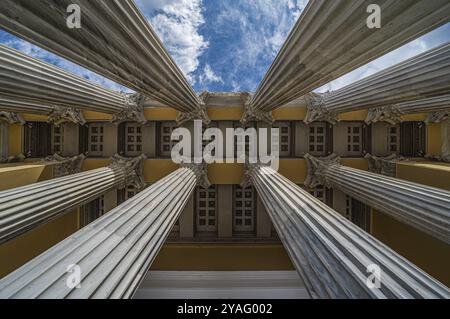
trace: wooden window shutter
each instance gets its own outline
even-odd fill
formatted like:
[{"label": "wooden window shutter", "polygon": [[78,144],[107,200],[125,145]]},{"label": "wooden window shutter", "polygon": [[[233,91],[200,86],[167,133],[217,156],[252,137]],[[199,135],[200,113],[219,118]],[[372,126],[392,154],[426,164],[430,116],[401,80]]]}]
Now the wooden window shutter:
[{"label": "wooden window shutter", "polygon": [[371,125],[363,124],[362,129],[362,155],[366,155],[368,153],[372,153],[372,127]]},{"label": "wooden window shutter", "polygon": [[326,123],[326,146],[325,144],[326,150],[326,154],[329,155],[333,153],[334,152],[333,139],[333,134],[334,128],[332,124]]},{"label": "wooden window shutter", "polygon": [[88,151],[88,144],[89,126],[87,125],[82,125],[84,126],[79,126],[79,153],[82,154],[86,154]]},{"label": "wooden window shutter", "polygon": [[125,138],[126,140],[126,123],[120,123],[118,127],[118,132],[117,136],[118,140],[117,141],[118,153],[123,156],[125,155],[126,151]]}]

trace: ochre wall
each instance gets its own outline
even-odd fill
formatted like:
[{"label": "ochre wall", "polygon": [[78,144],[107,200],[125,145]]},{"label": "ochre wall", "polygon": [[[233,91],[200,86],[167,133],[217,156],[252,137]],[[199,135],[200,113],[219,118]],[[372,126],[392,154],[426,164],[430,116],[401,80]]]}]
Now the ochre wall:
[{"label": "ochre wall", "polygon": [[[289,270],[294,269],[282,245],[249,245],[201,244],[192,245],[167,244],[161,250],[151,269],[158,270]],[[450,252],[448,246],[408,226],[402,224],[381,213],[374,212],[372,230],[375,236],[437,278],[449,286]],[[0,277],[6,274],[76,231],[78,227],[78,213],[74,211],[35,229],[14,240],[0,246]],[[442,165],[435,163],[401,163],[397,168],[399,178],[450,190],[450,174],[448,170],[449,165]],[[23,164],[2,165],[0,169],[0,190],[24,185],[51,178],[51,167],[40,164]],[[208,167],[208,176],[214,184],[239,184],[242,178],[243,164],[215,164]],[[176,170],[177,166],[170,160],[153,159],[145,161],[145,178],[147,182],[152,183]],[[305,161],[301,159],[281,159],[279,172],[296,183],[303,183],[307,170]],[[240,120],[243,112],[241,107],[233,108],[209,108],[208,114],[212,120]],[[22,142],[22,129],[20,125],[9,125],[9,155],[21,154]],[[306,114],[306,108],[279,108],[272,113],[276,120],[303,120]],[[145,109],[145,115],[150,120],[175,120],[179,113],[169,107]],[[440,154],[441,136],[439,125],[430,125],[427,132],[428,152],[434,154]],[[89,159],[85,161],[83,169],[87,170],[103,167],[109,164],[108,159]],[[367,162],[363,159],[342,159],[342,165],[367,170]],[[365,120],[368,111],[358,111],[340,115],[340,120]],[[111,121],[111,115],[93,112],[84,112],[86,120]],[[404,116],[404,120],[414,120],[421,121],[425,119],[424,114]],[[44,120],[46,119],[26,115],[25,120]]]},{"label": "ochre wall", "polygon": [[450,246],[447,244],[409,226],[401,223],[390,217],[385,214],[373,211],[372,220],[372,234],[378,239],[398,253],[412,262],[443,283],[450,287]]},{"label": "ochre wall", "polygon": [[65,214],[58,218],[40,226],[12,240],[0,245],[0,278],[6,275],[32,259],[58,243],[72,234],[78,229],[78,210],[76,210]]},{"label": "ochre wall", "polygon": [[[449,245],[407,225],[403,224],[384,214],[374,211],[372,215],[372,234],[381,241],[406,258],[448,286],[450,286],[450,245]],[[450,190],[450,164],[431,162],[411,162],[413,163],[402,162],[397,165],[397,177],[405,180],[443,189]]]},{"label": "ochre wall", "polygon": [[244,244],[174,244],[166,244],[161,250],[152,265],[151,270],[192,271],[237,271],[276,270],[293,270],[294,268],[287,253],[282,245]]}]

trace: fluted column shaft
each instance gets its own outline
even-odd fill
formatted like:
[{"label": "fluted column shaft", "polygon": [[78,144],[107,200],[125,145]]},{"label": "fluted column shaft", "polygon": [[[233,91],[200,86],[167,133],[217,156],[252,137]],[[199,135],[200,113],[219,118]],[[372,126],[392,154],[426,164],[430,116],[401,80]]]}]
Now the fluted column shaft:
[{"label": "fluted column shaft", "polygon": [[308,112],[305,121],[307,123],[323,119],[330,121],[336,120],[338,114],[346,112],[385,106],[400,103],[445,95],[450,93],[450,43],[447,43],[375,74],[331,93],[319,94],[310,93],[309,98]]},{"label": "fluted column shaft", "polygon": [[[0,2],[0,26],[9,32],[41,47],[87,68],[112,80],[184,113],[207,115],[203,111],[201,103],[188,81],[171,57],[143,14],[132,0],[112,1],[66,0],[43,0],[39,1],[15,0],[5,0]],[[67,9],[70,4],[78,4],[81,9],[81,29],[69,29],[66,25]]]},{"label": "fluted column shaft", "polygon": [[[143,102],[142,98],[136,95],[124,94],[113,91],[91,82],[83,78],[69,73],[48,63],[30,57],[16,50],[0,45],[0,94],[15,100],[30,100],[38,104],[55,105],[70,108],[76,108],[112,114],[119,120],[125,118],[145,123],[142,106]],[[46,112],[49,106],[44,106]]]},{"label": "fluted column shaft", "polygon": [[[147,273],[153,261],[193,193],[196,186],[202,177],[194,168],[181,168],[164,178],[60,243],[0,281],[0,298],[131,298]],[[81,271],[80,289],[70,288],[66,285],[67,269],[68,265],[77,265]]]},{"label": "fluted column shaft", "polygon": [[[448,298],[450,294],[449,289],[429,276],[370,235],[365,232],[311,195],[270,168],[266,167],[256,166],[248,171],[248,176],[255,187],[273,222],[278,234],[289,254],[297,270],[304,281],[308,291],[313,298]],[[377,265],[381,270],[381,285],[379,289],[370,289],[366,282],[369,275],[367,270],[370,265]]]},{"label": "fluted column shaft", "polygon": [[366,119],[366,123],[370,124],[371,123],[383,121],[392,124],[396,124],[400,122],[403,115],[408,114],[428,113],[428,116],[426,120],[427,123],[436,123],[445,120],[450,114],[450,94],[439,96],[433,98],[423,99],[412,101],[381,107],[374,108],[369,110],[369,113]]},{"label": "fluted column shaft", "polygon": [[144,156],[129,160],[118,157],[113,158],[113,162],[110,166],[54,179],[9,190],[0,192],[0,243],[7,241],[64,213],[82,205],[115,188],[122,188],[133,182],[138,187],[143,187],[141,180],[142,162]]},{"label": "fluted column shaft", "polygon": [[402,1],[390,0],[377,1],[382,13],[382,27],[378,29],[371,29],[365,24],[369,15],[366,8],[374,1],[320,0],[311,0],[308,4],[263,80],[252,100],[251,107],[255,112],[269,112],[288,103],[341,76],[389,52],[445,23],[450,20],[450,4],[444,0],[433,1],[425,0]]},{"label": "fluted column shaft", "polygon": [[411,226],[445,242],[450,244],[450,192],[443,190],[390,177],[340,165],[339,158],[333,155],[323,160],[317,159],[307,154],[308,168],[308,177],[305,184],[311,188],[321,184],[337,189],[386,214],[401,222]]}]

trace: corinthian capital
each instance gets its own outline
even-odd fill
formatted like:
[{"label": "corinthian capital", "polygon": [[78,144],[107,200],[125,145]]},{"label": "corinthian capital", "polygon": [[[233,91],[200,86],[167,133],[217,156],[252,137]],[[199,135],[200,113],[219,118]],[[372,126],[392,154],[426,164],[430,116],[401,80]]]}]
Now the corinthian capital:
[{"label": "corinthian capital", "polygon": [[338,121],[338,115],[331,111],[327,109],[326,103],[326,99],[331,93],[316,94],[318,93],[309,93],[304,96],[307,107],[307,114],[304,121],[307,124],[318,121],[325,121],[332,124],[336,124]]},{"label": "corinthian capital", "polygon": [[117,114],[114,114],[112,122],[118,124],[129,121],[132,122],[137,122],[142,124],[146,124],[147,120],[144,114],[144,105],[146,98],[143,94],[135,93],[133,94],[125,94],[125,109]]},{"label": "corinthian capital", "polygon": [[180,165],[183,169],[184,168],[190,169],[195,175],[197,179],[197,185],[202,187],[206,189],[210,187],[212,185],[211,184],[208,178],[207,169],[207,164],[205,163],[200,164],[188,163],[183,163]]},{"label": "corinthian capital", "polygon": [[386,122],[392,125],[397,124],[401,122],[401,117],[404,113],[395,105],[389,105],[391,106],[386,106],[374,108],[369,110],[367,117],[365,121],[368,124],[379,122]]},{"label": "corinthian capital", "polygon": [[70,108],[58,106],[55,106],[51,114],[49,115],[48,122],[58,126],[66,122],[69,122],[77,124],[82,125],[86,124],[86,121],[84,117],[82,112],[78,109],[74,108]]},{"label": "corinthian capital", "polygon": [[202,120],[203,123],[208,126],[211,122],[207,113],[207,109],[205,104],[201,103],[196,110],[186,113],[180,112],[177,117],[176,120],[177,124],[180,126],[186,122],[191,121],[198,120]]},{"label": "corinthian capital", "polygon": [[437,111],[429,113],[428,113],[427,117],[425,121],[426,124],[437,123],[444,121],[450,117],[450,109],[447,110]]},{"label": "corinthian capital", "polygon": [[128,186],[132,186],[138,190],[144,189],[146,185],[143,173],[143,166],[144,162],[147,158],[147,156],[143,154],[141,156],[133,158],[126,158],[116,154],[111,158],[112,162],[109,167],[113,169],[119,169],[124,171],[125,177],[124,182],[118,188],[124,188]]},{"label": "corinthian capital", "polygon": [[23,125],[26,123],[22,116],[20,114],[12,112],[0,111],[0,120],[3,120],[9,123],[10,124],[19,124]]},{"label": "corinthian capital", "polygon": [[249,93],[242,93],[241,96],[242,101],[243,99],[244,108],[244,112],[240,122],[244,125],[251,121],[264,122],[270,125],[272,125],[275,121],[273,117],[271,112],[266,112],[255,109],[251,103],[252,99],[252,95]]},{"label": "corinthian capital", "polygon": [[316,158],[309,154],[306,154],[305,157],[308,165],[308,169],[307,176],[305,180],[304,185],[308,188],[312,189],[318,186],[325,185],[323,186],[330,187],[326,179],[326,172],[330,166],[336,165],[340,166],[340,157],[335,154],[332,154],[327,157],[321,158]]},{"label": "corinthian capital", "polygon": [[51,162],[55,163],[54,177],[60,177],[80,173],[82,169],[82,165],[86,157],[84,154],[79,155],[74,157],[63,157],[58,154],[54,154],[54,155],[47,157],[42,161],[47,162]]},{"label": "corinthian capital", "polygon": [[386,157],[378,157],[367,153],[365,157],[368,161],[369,169],[370,172],[392,177],[396,177],[396,163],[400,161],[407,161],[404,157],[399,156],[395,154],[392,154]]},{"label": "corinthian capital", "polygon": [[11,163],[17,163],[22,162],[27,158],[22,154],[18,154],[20,155],[10,156],[6,158],[1,158],[0,156],[0,164]]}]

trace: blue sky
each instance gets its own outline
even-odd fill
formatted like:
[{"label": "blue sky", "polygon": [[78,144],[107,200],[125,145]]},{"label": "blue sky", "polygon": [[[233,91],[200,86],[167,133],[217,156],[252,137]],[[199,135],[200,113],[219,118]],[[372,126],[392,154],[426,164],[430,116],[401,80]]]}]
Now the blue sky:
[{"label": "blue sky", "polygon": [[[165,45],[196,91],[255,91],[306,4],[308,0],[136,0],[138,5],[162,40]],[[416,40],[318,89],[319,92],[337,89],[446,42],[450,41],[450,23]],[[28,54],[56,65],[114,90],[125,91],[129,90],[98,75],[36,47],[5,32],[0,30],[0,42]]]}]

